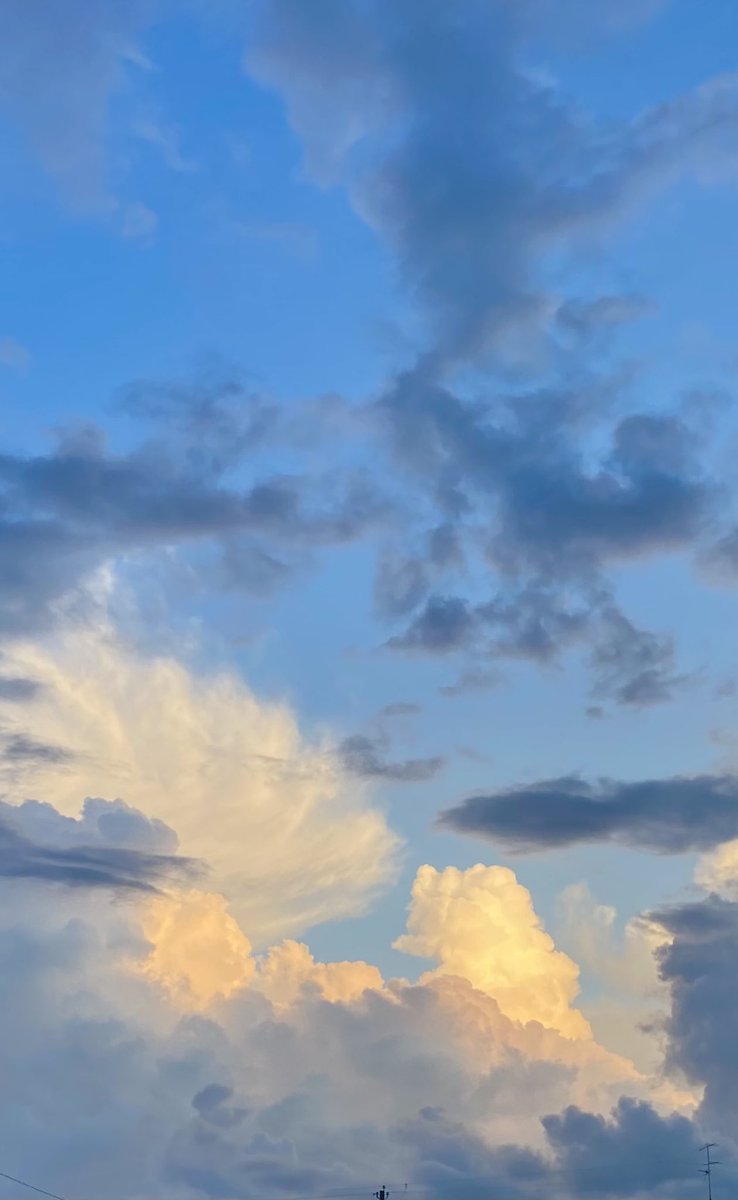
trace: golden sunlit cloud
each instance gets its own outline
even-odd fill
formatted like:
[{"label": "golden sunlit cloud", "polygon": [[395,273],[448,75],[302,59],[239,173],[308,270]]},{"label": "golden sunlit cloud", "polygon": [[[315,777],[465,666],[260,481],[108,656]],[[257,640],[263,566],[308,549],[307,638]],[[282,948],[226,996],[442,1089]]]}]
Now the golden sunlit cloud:
[{"label": "golden sunlit cloud", "polygon": [[592,1033],[583,1015],[572,1006],[578,993],[579,967],[565,954],[557,950],[535,912],[529,891],[518,882],[513,871],[505,867],[477,865],[463,871],[451,866],[440,872],[428,864],[419,868],[413,887],[406,934],[395,940],[395,948],[411,954],[434,959],[439,965],[425,977],[456,974],[494,998],[505,1015],[519,1022],[537,1021],[572,1038],[589,1038]]},{"label": "golden sunlit cloud", "polygon": [[163,986],[175,1003],[187,1010],[204,1010],[217,1000],[226,998],[252,979],[255,968],[250,942],[228,911],[225,897],[215,894],[192,891],[181,894],[157,896],[142,907],[142,930],[152,950],[140,968],[149,978]]}]

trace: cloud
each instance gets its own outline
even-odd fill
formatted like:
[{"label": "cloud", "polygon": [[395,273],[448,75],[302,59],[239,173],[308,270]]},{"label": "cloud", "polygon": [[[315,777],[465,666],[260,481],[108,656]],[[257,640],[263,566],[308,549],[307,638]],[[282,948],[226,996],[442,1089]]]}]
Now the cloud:
[{"label": "cloud", "polygon": [[618,224],[640,201],[681,177],[699,172],[706,162],[735,161],[736,79],[726,75],[628,120],[603,126],[578,112],[553,86],[526,68],[524,40],[541,32],[541,6],[471,3],[460,16],[439,0],[396,5],[380,0],[371,4],[323,2],[312,8],[309,21],[296,0],[275,0],[264,8],[261,27],[249,51],[249,66],[259,79],[279,91],[304,146],[309,171],[323,184],[343,184],[356,210],[390,246],[407,289],[421,301],[431,318],[433,353],[446,361],[473,357],[516,325],[544,322],[550,307],[538,274],[547,254]]},{"label": "cloud", "polygon": [[477,834],[498,842],[515,852],[523,853],[584,843],[617,843],[661,854],[678,854],[707,849],[736,836],[738,829],[738,783],[732,775],[708,775],[632,782],[602,781],[595,784],[573,775],[471,797],[440,815],[439,825],[457,832]]},{"label": "cloud", "polygon": [[17,703],[22,703],[33,698],[38,693],[38,685],[33,681],[20,677],[0,676],[0,699]]},{"label": "cloud", "polygon": [[[38,741],[26,734],[20,733],[0,734],[4,742],[0,750],[3,759],[8,763],[24,764],[28,762],[42,762],[56,764],[64,763],[70,758],[69,753],[62,747]],[[16,689],[11,689],[8,698],[14,701],[18,698]],[[33,693],[26,693],[26,699],[30,699]]]},{"label": "cloud", "polygon": [[339,744],[338,751],[345,770],[351,774],[366,779],[382,779],[393,782],[404,783],[424,782],[433,778],[443,768],[445,760],[440,756],[410,759],[399,761],[387,761],[383,756],[387,740],[381,737],[371,738],[365,735],[356,734],[346,738]]},{"label": "cloud", "polygon": [[390,703],[382,707],[379,713],[380,717],[390,718],[408,716],[414,716],[422,712],[422,705],[410,702],[399,701]]},{"label": "cloud", "polygon": [[[659,979],[655,953],[667,938],[662,929],[640,915],[621,922],[615,907],[599,903],[586,883],[580,882],[566,886],[556,900],[556,940],[580,965],[586,977],[586,997],[581,1006],[598,1041],[633,1061],[647,1075],[662,1071],[663,1045],[653,1031],[668,1005],[664,986]],[[670,1084],[675,1105],[678,1090],[675,1084]]]},{"label": "cloud", "polygon": [[289,939],[270,949],[268,953],[259,963],[255,986],[277,1007],[293,1005],[305,997],[306,988],[332,1003],[351,1004],[357,1002],[368,990],[381,991],[384,987],[384,981],[377,967],[362,961],[317,963],[307,946]]},{"label": "cloud", "polygon": [[[390,1178],[410,1179],[432,1191],[478,1183],[493,1195],[525,1195],[549,1173],[548,1146],[540,1118],[571,1105],[604,1115],[626,1087],[639,1099],[649,1087],[628,1064],[587,1039],[564,1037],[554,1028],[510,1020],[492,997],[458,976],[443,975],[415,985],[383,979],[369,963],[316,963],[307,948],[288,941],[261,956],[249,956],[249,938],[235,924],[221,898],[185,890],[162,898],[136,893],[125,906],[95,889],[68,889],[53,898],[29,881],[4,881],[0,920],[0,968],[7,983],[4,995],[5,1069],[0,1091],[17,1097],[8,1107],[7,1135],[14,1147],[14,1171],[62,1194],[141,1195],[253,1196],[360,1190],[374,1177],[378,1160]],[[55,1121],[47,1126],[48,1095],[54,1095]],[[511,921],[516,919],[515,895],[509,891]]]},{"label": "cloud", "polygon": [[439,489],[444,476],[453,475],[467,505],[478,508],[495,501],[499,512],[488,544],[491,561],[501,573],[541,572],[550,580],[577,578],[607,563],[690,543],[700,531],[713,496],[713,485],[705,476],[698,455],[699,440],[680,418],[635,413],[623,418],[606,432],[610,445],[593,467],[590,454],[572,438],[582,407],[602,398],[590,379],[566,385],[563,390],[533,394],[527,406],[521,396],[493,406],[468,402],[437,382],[425,368],[415,368],[396,379],[381,403],[395,451],[405,466]]},{"label": "cloud", "polygon": [[30,796],[43,797],[69,816],[76,816],[84,796],[119,797],[143,813],[178,829],[183,855],[208,862],[213,889],[226,893],[235,914],[256,946],[276,936],[297,933],[319,921],[357,914],[394,873],[398,840],[356,782],[350,782],[333,746],[307,743],[288,705],[262,703],[237,676],[226,672],[199,674],[171,657],[139,658],[109,627],[68,626],[44,641],[17,641],[5,648],[4,670],[39,686],[22,708],[0,697],[0,727],[29,734],[40,744],[65,748],[63,763],[38,754],[0,764],[0,780],[7,800],[18,803]]},{"label": "cloud", "polygon": [[147,242],[154,236],[158,227],[159,219],[156,213],[143,203],[138,202],[124,206],[119,230],[123,238]]},{"label": "cloud", "polygon": [[420,557],[409,558],[394,582],[401,585],[386,613],[405,626],[387,640],[391,649],[427,655],[461,656],[476,671],[480,654],[491,659],[525,659],[544,664],[556,661],[577,644],[588,648],[595,695],[623,705],[643,706],[667,701],[688,680],[677,668],[674,639],[638,628],[619,608],[605,573],[622,562],[685,548],[700,538],[714,509],[717,489],[700,460],[700,437],[679,418],[631,414],[608,428],[593,411],[584,424],[597,428],[604,439],[596,456],[578,429],[582,411],[594,403],[586,384],[488,404],[467,401],[417,368],[396,380],[379,405],[394,454],[413,484],[456,521],[459,532],[472,522],[472,533],[457,532],[478,569],[475,589],[457,573],[444,577],[445,591]]},{"label": "cloud", "polygon": [[691,1083],[704,1085],[705,1091],[699,1115],[707,1129],[733,1136],[737,1108],[733,1083],[738,1066],[735,997],[738,980],[738,905],[714,895],[659,909],[650,916],[663,927],[668,939],[658,953],[661,978],[669,987],[671,998],[670,1012],[663,1025],[668,1039],[667,1063],[684,1074]]},{"label": "cloud", "polygon": [[152,949],[140,968],[144,974],[165,988],[174,1003],[188,1012],[206,1010],[217,999],[225,998],[249,983],[255,971],[251,943],[229,912],[224,896],[215,893],[180,890],[177,894],[157,897],[145,908],[142,917],[142,931]]},{"label": "cloud", "polygon": [[578,991],[578,970],[574,962],[555,948],[533,908],[530,893],[517,880],[513,872],[505,867],[486,867],[479,864],[463,872],[451,867],[440,873],[429,865],[419,868],[413,888],[408,920],[408,932],[394,942],[396,949],[437,960],[440,966],[432,974],[462,976],[478,989],[494,997],[505,1015],[520,1022],[537,1021],[570,1037],[587,1038],[591,1031],[581,1013],[572,1007]]},{"label": "cloud", "polygon": [[0,364],[12,368],[21,370],[30,366],[32,360],[31,355],[27,348],[13,337],[5,336],[0,338]]},{"label": "cloud", "polygon": [[652,306],[644,296],[633,294],[612,294],[599,296],[591,300],[567,300],[562,302],[556,314],[556,321],[562,329],[579,339],[590,339],[603,330],[609,331],[612,327],[633,322],[652,312]]},{"label": "cloud", "polygon": [[[312,5],[309,20],[296,0],[276,0],[264,7],[247,55],[250,72],[281,96],[304,148],[307,170],[320,185],[344,187],[356,212],[389,248],[415,313],[425,317],[414,364],[391,380],[373,410],[412,498],[413,526],[383,548],[378,565],[375,600],[383,618],[404,623],[387,641],[395,650],[476,657],[481,653],[551,662],[582,642],[591,651],[596,691],[626,706],[666,703],[684,682],[670,637],[640,629],[615,609],[605,572],[625,561],[691,548],[709,532],[719,492],[702,438],[679,413],[657,412],[633,399],[634,373],[608,359],[617,328],[650,312],[649,298],[607,287],[590,294],[551,294],[551,263],[576,263],[578,251],[604,241],[656,196],[686,177],[706,185],[733,172],[738,118],[738,77],[720,76],[632,116],[605,123],[578,109],[540,66],[541,46],[552,33],[552,5],[472,2],[461,13],[441,0],[394,5],[386,0]],[[613,18],[603,7],[575,4],[555,13],[565,36],[613,32]],[[440,563],[425,539],[438,526],[454,541],[454,557]],[[487,371],[482,382],[472,384],[462,370],[470,365]]]},{"label": "cloud", "polygon": [[706,892],[716,894],[728,900],[738,900],[738,838],[731,838],[700,857],[695,869],[695,882]]},{"label": "cloud", "polygon": [[700,1138],[698,1130],[690,1120],[677,1114],[665,1118],[658,1114],[650,1104],[622,1098],[609,1119],[571,1107],[560,1115],[546,1116],[543,1122],[549,1142],[557,1157],[557,1170],[562,1188],[579,1195],[629,1196],[662,1194],[659,1189],[670,1190],[695,1172],[699,1157]]},{"label": "cloud", "polygon": [[51,174],[68,202],[81,209],[105,209],[109,204],[106,186],[106,136],[111,100],[124,84],[126,67],[136,58],[135,37],[145,22],[151,6],[144,0],[69,0],[62,9],[46,4],[42,21],[32,14],[24,0],[9,0],[4,7],[4,35],[0,66],[4,115],[20,128],[43,168]]},{"label": "cloud", "polygon": [[446,697],[451,698],[469,693],[489,691],[499,686],[503,680],[500,672],[494,669],[477,669],[464,670],[453,683],[441,686],[438,691]]},{"label": "cloud", "polygon": [[591,662],[595,676],[593,694],[599,698],[612,697],[617,704],[640,708],[662,703],[672,698],[674,692],[690,682],[689,677],[676,671],[674,639],[639,629],[613,606],[605,612],[600,632],[591,653]]},{"label": "cloud", "polygon": [[183,555],[204,547],[211,557],[199,578],[263,591],[264,583],[279,582],[308,551],[352,541],[387,517],[386,501],[361,471],[334,471],[330,479],[318,477],[313,468],[280,475],[252,460],[272,421],[270,407],[244,394],[238,384],[206,375],[188,387],[137,386],[120,399],[132,414],[149,413],[159,421],[157,434],[124,455],[108,452],[103,432],[95,428],[61,434],[52,453],[38,455],[0,454],[0,551],[10,564],[0,580],[0,632],[22,633],[47,626],[58,614],[59,603],[105,562],[146,555],[162,557],[178,549]]},{"label": "cloud", "polygon": [[118,802],[87,800],[80,819],[64,818],[51,805],[30,801],[15,807],[0,801],[0,876],[4,879],[29,880],[62,884],[70,887],[103,888],[119,891],[155,892],[169,881],[182,885],[197,876],[202,869],[195,861],[170,853],[155,852],[162,843],[169,849],[176,839],[170,830],[159,822],[151,822],[134,810]]}]

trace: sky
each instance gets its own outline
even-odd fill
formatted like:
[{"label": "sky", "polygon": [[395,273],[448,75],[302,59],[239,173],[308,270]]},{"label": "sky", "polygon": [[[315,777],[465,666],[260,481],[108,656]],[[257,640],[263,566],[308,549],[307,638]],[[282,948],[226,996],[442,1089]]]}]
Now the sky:
[{"label": "sky", "polygon": [[718,1142],[715,1199],[738,1188],[738,716],[736,422],[738,223],[738,6],[727,0],[155,0],[4,0],[0,71],[0,436],[0,972],[2,979],[0,1200],[29,1194],[25,1182],[69,1200],[277,1200],[370,1195],[378,1187],[423,1197],[701,1197],[705,1142]]}]

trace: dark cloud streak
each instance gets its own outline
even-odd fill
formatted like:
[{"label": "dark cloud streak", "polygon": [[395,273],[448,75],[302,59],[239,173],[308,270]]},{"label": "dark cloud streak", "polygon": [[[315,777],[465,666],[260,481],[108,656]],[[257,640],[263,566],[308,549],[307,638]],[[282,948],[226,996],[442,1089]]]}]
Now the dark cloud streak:
[{"label": "dark cloud streak", "polygon": [[118,892],[156,892],[168,883],[182,886],[193,883],[202,873],[202,865],[195,860],[170,853],[155,852],[151,846],[171,845],[173,833],[159,822],[151,821],[119,802],[111,803],[87,800],[81,819],[63,818],[52,806],[30,801],[16,807],[0,802],[0,878],[8,880],[28,880],[76,888],[107,889]]},{"label": "dark cloud streak", "polygon": [[616,843],[660,854],[679,854],[697,850],[707,850],[738,835],[738,779],[731,775],[708,775],[636,782],[601,781],[595,785],[575,776],[553,779],[487,794],[472,796],[440,815],[438,824],[443,828],[492,840],[515,852],[526,853],[581,844]]},{"label": "dark cloud streak", "polygon": [[445,759],[440,756],[391,761],[382,756],[387,744],[384,738],[371,738],[365,735],[356,734],[346,738],[339,744],[338,750],[344,769],[356,776],[367,779],[380,779],[388,782],[405,783],[416,783],[429,781],[444,767]]}]

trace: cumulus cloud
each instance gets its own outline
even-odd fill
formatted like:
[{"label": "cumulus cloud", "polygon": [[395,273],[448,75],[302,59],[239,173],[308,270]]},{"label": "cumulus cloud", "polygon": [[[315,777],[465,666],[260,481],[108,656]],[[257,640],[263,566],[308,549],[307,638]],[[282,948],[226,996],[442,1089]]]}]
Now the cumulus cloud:
[{"label": "cumulus cloud", "polygon": [[215,1000],[227,997],[250,982],[254,971],[251,943],[229,912],[223,895],[198,891],[180,891],[173,895],[156,897],[142,912],[142,931],[152,949],[141,967],[143,973],[166,989],[175,1004],[189,1012],[208,1009]]},{"label": "cumulus cloud", "polygon": [[396,949],[437,960],[439,965],[431,975],[459,975],[484,992],[494,997],[505,1015],[520,1022],[537,1021],[570,1037],[585,1038],[591,1035],[586,1021],[573,1004],[578,992],[578,967],[569,957],[557,950],[533,908],[531,896],[508,868],[477,865],[464,872],[452,867],[440,872],[429,866],[420,867],[414,883],[408,921],[408,932],[394,943]]},{"label": "cumulus cloud", "polygon": [[18,803],[31,795],[51,802],[66,815],[75,817],[85,796],[119,797],[140,811],[177,829],[183,855],[207,861],[214,889],[224,892],[256,945],[281,934],[294,934],[318,921],[354,914],[392,877],[397,840],[356,782],[350,782],[330,745],[311,745],[303,737],[288,705],[261,703],[238,677],[226,672],[199,675],[171,657],[142,658],[125,646],[111,629],[70,626],[44,642],[16,642],[7,648],[4,665],[12,675],[33,680],[39,690],[21,706],[0,698],[0,723],[11,735],[32,732],[35,741],[65,748],[63,764],[40,755],[0,763],[0,776],[7,800]]},{"label": "cumulus cloud", "polygon": [[547,1136],[556,1154],[562,1185],[581,1195],[600,1195],[615,1196],[663,1194],[661,1190],[673,1193],[673,1188],[695,1172],[695,1165],[699,1160],[700,1139],[698,1130],[690,1120],[677,1114],[663,1118],[647,1103],[621,1099],[610,1119],[571,1107],[561,1114],[546,1117],[543,1122]]},{"label": "cumulus cloud", "polygon": [[[375,1182],[378,1159],[388,1174],[435,1189],[475,1182],[497,1194],[525,1194],[533,1180],[557,1179],[541,1117],[571,1105],[605,1117],[624,1089],[641,1099],[649,1087],[627,1061],[609,1053],[590,1039],[564,1036],[550,1023],[516,1021],[504,1013],[494,997],[457,975],[441,974],[415,984],[384,980],[369,963],[316,963],[307,948],[289,940],[257,957],[220,897],[185,889],[160,898],[141,894],[123,907],[90,888],[67,889],[55,902],[28,881],[5,881],[6,903],[0,907],[0,965],[8,984],[4,998],[7,1086],[13,1090],[6,1128],[18,1172],[68,1194],[176,1196],[283,1195],[363,1188]],[[52,1094],[56,1119],[41,1143],[37,1137]],[[515,889],[507,888],[512,923],[520,916]],[[145,837],[147,823],[126,811]]]},{"label": "cumulus cloud", "polygon": [[259,963],[255,986],[277,1007],[291,1005],[304,998],[307,989],[330,1002],[348,1004],[355,1002],[367,991],[384,989],[384,981],[377,967],[362,961],[316,962],[307,945],[288,939],[269,949],[268,953]]},{"label": "cumulus cloud", "polygon": [[471,797],[440,814],[439,825],[459,832],[476,834],[496,841],[519,853],[587,843],[618,843],[661,854],[676,854],[711,848],[735,836],[738,829],[738,781],[730,774],[625,782],[602,780],[595,784],[573,775]]}]

